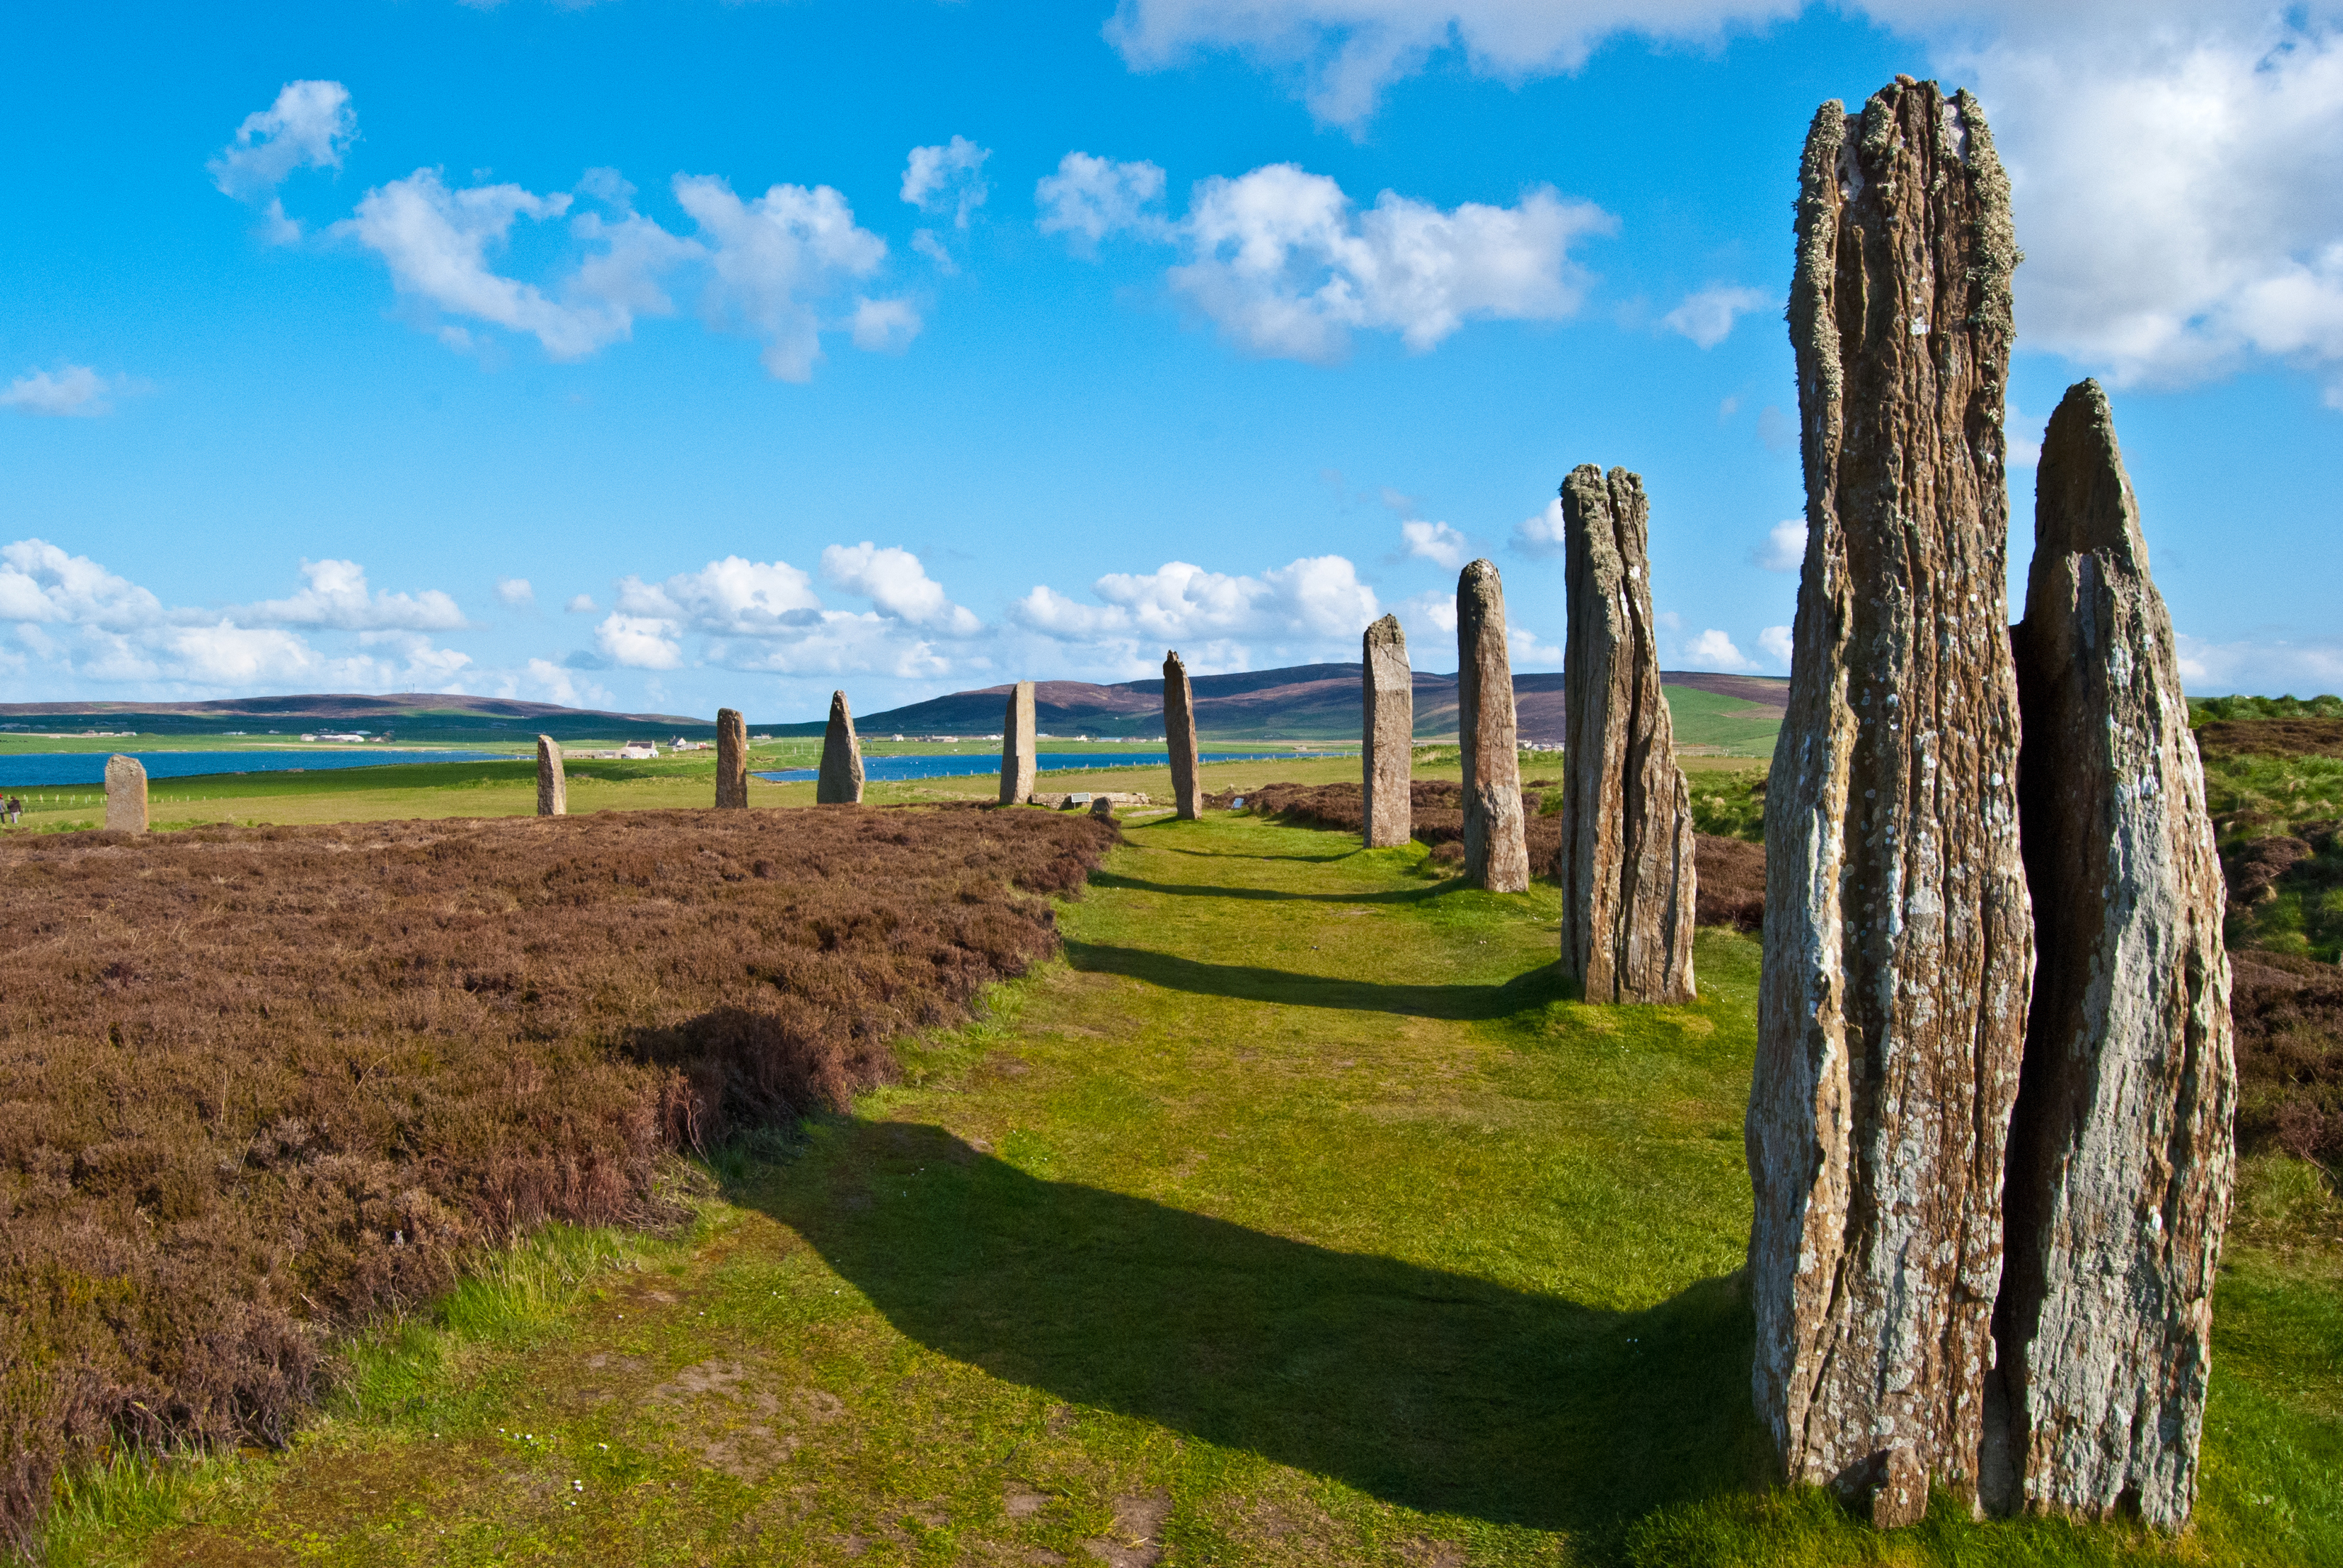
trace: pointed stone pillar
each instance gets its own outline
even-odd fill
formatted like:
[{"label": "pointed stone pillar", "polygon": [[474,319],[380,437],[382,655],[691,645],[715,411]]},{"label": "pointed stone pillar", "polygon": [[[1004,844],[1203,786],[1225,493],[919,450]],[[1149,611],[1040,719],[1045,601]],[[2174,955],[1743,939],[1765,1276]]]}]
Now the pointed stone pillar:
[{"label": "pointed stone pillar", "polygon": [[1192,689],[1182,661],[1175,651],[1168,651],[1164,663],[1164,720],[1178,819],[1195,819],[1200,815],[1199,752],[1194,718]]},{"label": "pointed stone pillar", "polygon": [[1403,630],[1395,616],[1387,615],[1367,628],[1363,638],[1363,763],[1364,842],[1369,849],[1407,844],[1412,835],[1413,678]]},{"label": "pointed stone pillar", "polygon": [[566,779],[562,749],[550,736],[539,734],[537,739],[537,816],[556,817],[567,815]]},{"label": "pointed stone pillar", "polygon": [[1929,1483],[1976,1499],[1993,1304],[2001,1272],[2003,1162],[2032,969],[2032,926],[2016,833],[2017,699],[2006,620],[2006,501],[2003,457],[2014,245],[2006,180],[1976,99],[1899,77],[1853,116],[1824,104],[1804,149],[1790,326],[1798,372],[1809,538],[1795,619],[1790,704],[1776,748],[1766,809],[1767,891],[1755,1067],[1745,1135],[1755,1203],[1748,1270],[1756,1328],[1755,1406],[1787,1480],[1830,1485],[1882,1527],[1916,1521]]},{"label": "pointed stone pillar", "polygon": [[149,830],[148,776],[142,763],[132,756],[115,754],[108,758],[104,771],[106,798],[105,826],[106,829],[140,833]]},{"label": "pointed stone pillar", "polygon": [[1696,900],[1694,832],[1687,784],[1674,758],[1671,714],[1661,689],[1648,566],[1648,504],[1639,475],[1584,465],[1573,470],[1560,490],[1565,523],[1568,622],[1564,672],[1567,737],[1563,834],[1555,869],[1564,895],[1561,938],[1562,963],[1590,1003],[1679,1003],[1694,1000],[1693,942]]},{"label": "pointed stone pillar", "polygon": [[1014,684],[1007,703],[1004,723],[1000,803],[1005,805],[1023,804],[1034,793],[1037,779],[1035,687],[1032,681],[1021,681]]},{"label": "pointed stone pillar", "polygon": [[1467,881],[1493,891],[1526,891],[1530,878],[1520,786],[1515,705],[1512,683],[1502,585],[1497,568],[1485,558],[1471,562],[1461,574],[1457,593],[1460,725],[1463,774],[1464,872]]},{"label": "pointed stone pillar", "polygon": [[2036,542],[2024,620],[2014,631],[2025,731],[2019,774],[2022,839],[2034,912],[2037,964],[2006,1181],[2006,1256],[1996,1325],[2009,1427],[2007,1508],[2096,1519],[2126,1510],[2167,1531],[2183,1526],[2193,1504],[2208,1367],[2211,1294],[2233,1185],[2235,1080],[2224,930],[2225,889],[2167,611],[2156,587],[2105,394],[2094,380],[2069,389],[2049,423],[2036,477]]},{"label": "pointed stone pillar", "polygon": [[816,804],[859,804],[863,797],[864,769],[858,739],[845,692],[834,691],[817,779]]},{"label": "pointed stone pillar", "polygon": [[719,809],[745,809],[748,805],[748,750],[744,716],[737,709],[720,709],[717,717],[717,750],[716,806]]}]

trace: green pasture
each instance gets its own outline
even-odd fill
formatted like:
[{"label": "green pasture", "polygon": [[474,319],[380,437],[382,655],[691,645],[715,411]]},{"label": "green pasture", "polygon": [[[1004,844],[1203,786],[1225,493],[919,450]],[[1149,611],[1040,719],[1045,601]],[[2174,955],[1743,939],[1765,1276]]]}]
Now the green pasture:
[{"label": "green pasture", "polygon": [[1441,877],[1417,846],[1364,852],[1347,836],[1221,813],[1202,821],[1134,820],[1082,900],[1062,908],[1063,957],[989,994],[975,1023],[901,1044],[904,1077],[841,1116],[714,1151],[694,1166],[696,1221],[670,1238],[556,1229],[495,1258],[452,1296],[347,1345],[340,1392],[282,1452],[121,1463],[75,1483],[53,1521],[57,1564],[885,1563],[1341,1564],[2309,1564],[2343,1561],[2343,1207],[2318,1171],[2282,1155],[2249,1160],[2220,1292],[2201,1500],[2193,1533],[2175,1543],[2124,1526],[1971,1523],[1946,1499],[1920,1528],[1879,1537],[1817,1494],[1770,1490],[1747,1395],[1751,1330],[1739,1271],[1751,1212],[1740,1131],[1754,1047],[1756,944],[1725,930],[1700,935],[1700,1003],[1665,1010],[1583,1006],[1555,978],[1557,890],[1489,896]]},{"label": "green pasture", "polygon": [[1769,758],[1783,720],[1783,709],[1690,688],[1664,686],[1675,742],[1681,748],[1696,748],[1722,755]]}]

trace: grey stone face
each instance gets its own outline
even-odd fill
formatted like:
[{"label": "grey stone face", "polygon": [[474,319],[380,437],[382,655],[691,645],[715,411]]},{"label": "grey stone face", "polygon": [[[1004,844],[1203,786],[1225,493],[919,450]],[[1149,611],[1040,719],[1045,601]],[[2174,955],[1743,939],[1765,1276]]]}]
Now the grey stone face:
[{"label": "grey stone face", "polygon": [[1199,751],[1194,720],[1192,690],[1185,668],[1176,651],[1168,651],[1164,663],[1164,717],[1177,818],[1194,820],[1200,814]]},{"label": "grey stone face", "polygon": [[566,779],[562,749],[551,737],[540,734],[537,738],[537,816],[554,817],[567,815]]},{"label": "grey stone face", "polygon": [[1561,960],[1588,1002],[1676,1003],[1694,999],[1693,942],[1696,900],[1694,832],[1686,782],[1674,759],[1671,716],[1661,689],[1649,578],[1648,503],[1638,475],[1586,465],[1574,470],[1560,490],[1566,528],[1567,637],[1564,676],[1567,742],[1563,833],[1555,870],[1564,890]]},{"label": "grey stone face", "polygon": [[116,754],[109,757],[105,768],[106,812],[105,822],[106,829],[140,833],[148,831],[148,778],[143,764],[131,756]]},{"label": "grey stone face", "polygon": [[2006,504],[2003,429],[2016,254],[2005,176],[1976,100],[1899,80],[1851,116],[1825,103],[1812,126],[1802,165],[1791,329],[1798,372],[1809,534],[1794,632],[1793,684],[1766,802],[1767,894],[1756,1058],[1745,1139],[1755,1202],[1748,1269],[1756,1328],[1754,1403],[1786,1479],[1829,1485],[1883,1524],[1908,1518],[1916,1474],[1976,1499],[1995,1297],[2001,1276],[2003,1162],[2031,981],[2034,934],[2017,838],[2017,696],[2006,619]]},{"label": "grey stone face", "polygon": [[2050,421],[2036,476],[2036,543],[2024,621],[2014,630],[2025,729],[2019,777],[2022,834],[2038,957],[2006,1182],[2007,1253],[1996,1318],[2008,1462],[1990,1501],[2001,1509],[2096,1518],[2127,1510],[2167,1531],[2185,1524],[2193,1503],[2208,1367],[2211,1293],[2233,1186],[2236,1085],[2223,926],[2225,889],[2167,609],[2156,587],[2105,394],[2090,380],[2071,387]]},{"label": "grey stone face", "polygon": [[744,808],[748,806],[748,749],[744,716],[738,710],[720,708],[717,719],[717,752],[716,806],[720,809]]},{"label": "grey stone face", "polygon": [[1006,805],[1023,804],[1032,797],[1037,780],[1035,689],[1033,681],[1016,682],[1008,700],[1004,720],[1000,804]]},{"label": "grey stone face", "polygon": [[816,804],[859,804],[862,799],[864,782],[863,762],[846,696],[843,691],[834,691],[817,780]]},{"label": "grey stone face", "polygon": [[1520,785],[1516,722],[1502,585],[1497,568],[1485,558],[1471,562],[1461,574],[1457,593],[1460,724],[1463,769],[1464,873],[1467,881],[1493,891],[1525,891],[1530,878]]},{"label": "grey stone face", "polygon": [[1412,833],[1413,678],[1403,629],[1395,616],[1387,615],[1366,628],[1363,641],[1363,763],[1366,846],[1372,849],[1407,844]]}]

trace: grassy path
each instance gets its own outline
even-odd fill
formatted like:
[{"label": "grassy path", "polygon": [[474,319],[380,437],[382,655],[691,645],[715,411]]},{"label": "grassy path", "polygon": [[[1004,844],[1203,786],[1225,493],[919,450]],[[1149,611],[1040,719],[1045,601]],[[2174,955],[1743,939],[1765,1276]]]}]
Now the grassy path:
[{"label": "grassy path", "polygon": [[[2164,1561],[2165,1547],[2127,1532],[1936,1523],[1883,1541],[1810,1497],[1755,1496],[1746,1314],[1734,1285],[1749,1218],[1739,1134],[1751,1054],[1756,946],[1726,931],[1702,933],[1698,1007],[1594,1010],[1566,1000],[1551,973],[1557,893],[1493,898],[1436,879],[1415,848],[1360,853],[1347,839],[1238,818],[1134,826],[1086,900],[1065,911],[1066,960],[1000,991],[987,1020],[910,1051],[908,1078],[772,1160],[733,1151],[695,1230],[673,1241],[557,1231],[359,1357],[350,1391],[284,1455],[206,1462],[157,1480],[118,1474],[65,1510],[57,1560],[97,1563],[1406,1563]],[[2277,1304],[2237,1309],[2294,1383],[2217,1389],[2205,1526],[2181,1558],[2307,1563],[2332,1533],[2339,1405],[2331,1359],[2304,1375],[2305,1357],[2343,1349],[2334,1302],[2268,1255],[2252,1277]],[[2269,1490],[2288,1465],[2298,1513],[2280,1529]]]}]

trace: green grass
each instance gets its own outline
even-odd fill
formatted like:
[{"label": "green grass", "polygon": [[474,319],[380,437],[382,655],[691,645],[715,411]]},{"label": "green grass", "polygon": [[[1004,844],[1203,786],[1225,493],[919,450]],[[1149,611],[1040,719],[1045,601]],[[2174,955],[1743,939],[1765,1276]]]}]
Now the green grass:
[{"label": "green grass", "polygon": [[1784,716],[1783,709],[1690,688],[1669,686],[1662,689],[1668,703],[1674,739],[1678,746],[1713,749],[1718,754],[1770,758]]},{"label": "green grass", "polygon": [[2343,1560],[2343,1407],[2333,1194],[2296,1161],[2254,1161],[2217,1317],[2217,1362],[2198,1530],[2177,1547],[2127,1529],[1968,1523],[1946,1504],[1920,1529],[1878,1537],[1815,1494],[1765,1491],[1747,1389],[1751,1326],[1737,1279],[1751,1211],[1739,1132],[1753,1050],[1756,945],[1726,930],[1700,934],[1701,1003],[1682,1009],[1594,1009],[1569,1000],[1552,970],[1558,895],[1490,896],[1438,878],[1417,846],[1368,852],[1346,838],[1237,815],[1132,826],[1084,900],[1063,910],[1064,959],[994,992],[977,1023],[904,1046],[905,1078],[842,1117],[719,1153],[693,1230],[670,1240],[557,1231],[513,1252],[435,1310],[352,1344],[343,1393],[284,1453],[123,1465],[78,1483],[57,1515],[57,1563],[933,1563],[1146,1561],[1136,1538],[1156,1536],[1172,1563],[2306,1563]]}]

